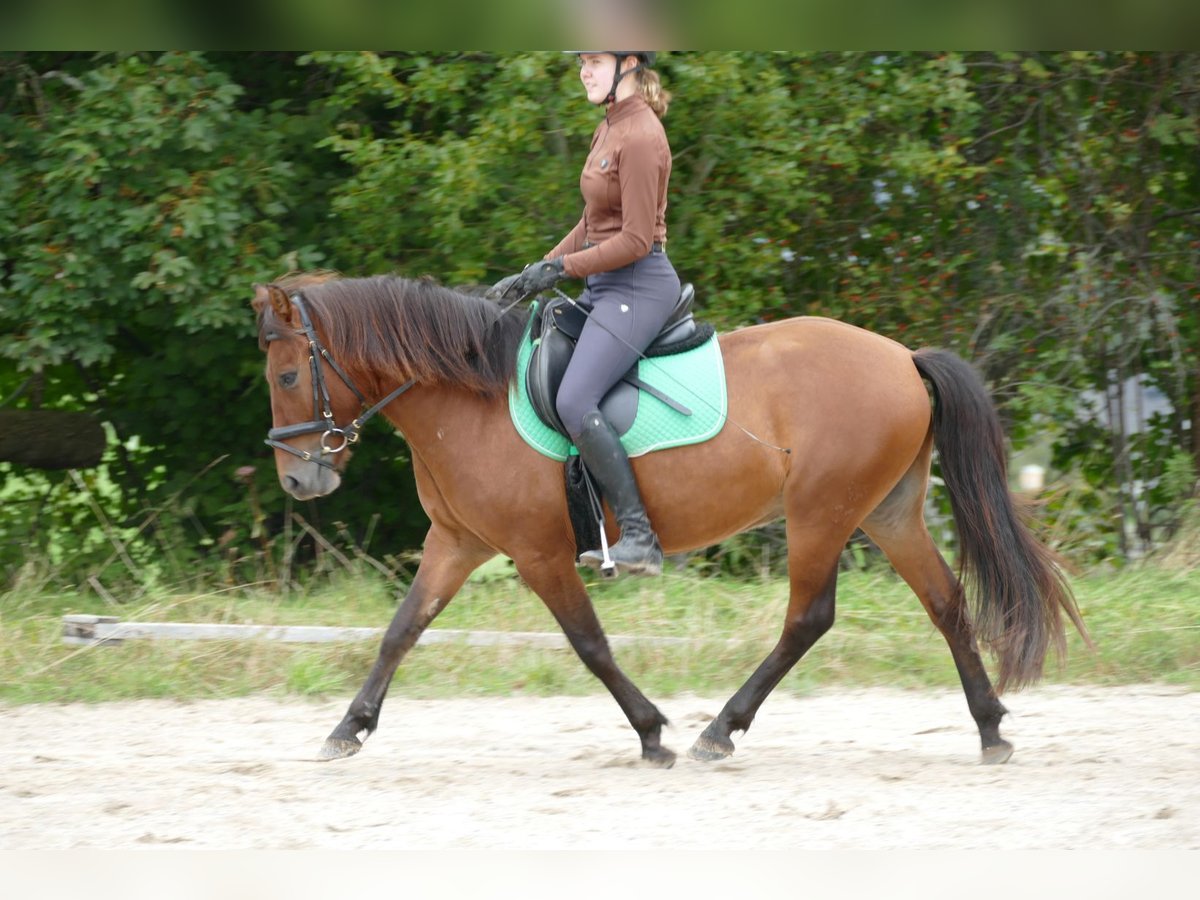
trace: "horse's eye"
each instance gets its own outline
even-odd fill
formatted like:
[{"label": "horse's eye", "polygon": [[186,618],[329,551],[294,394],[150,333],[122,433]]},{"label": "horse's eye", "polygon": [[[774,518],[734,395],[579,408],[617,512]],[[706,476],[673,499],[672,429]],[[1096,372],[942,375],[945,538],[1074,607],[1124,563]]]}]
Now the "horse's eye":
[{"label": "horse's eye", "polygon": [[278,382],[282,388],[290,388],[296,385],[298,379],[298,375],[296,371],[289,371],[281,374],[278,378]]}]

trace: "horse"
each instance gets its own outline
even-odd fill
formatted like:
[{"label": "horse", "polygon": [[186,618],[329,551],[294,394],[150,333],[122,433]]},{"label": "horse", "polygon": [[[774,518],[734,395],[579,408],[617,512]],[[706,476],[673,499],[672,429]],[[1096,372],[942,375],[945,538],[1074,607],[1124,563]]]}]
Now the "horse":
[{"label": "horse", "polygon": [[[727,391],[727,422],[704,443],[659,450],[632,460],[648,513],[667,555],[696,550],[782,518],[785,523],[789,593],[779,642],[694,741],[688,756],[713,761],[734,753],[733,734],[747,732],[765,698],[833,623],[841,551],[858,528],[873,540],[917,597],[949,648],[980,738],[982,764],[1006,763],[1014,748],[999,732],[1006,709],[997,695],[1039,681],[1049,648],[1065,655],[1064,615],[1089,640],[1069,584],[1055,553],[1035,536],[1022,505],[1008,490],[1003,429],[993,400],[975,369],[951,350],[924,348],[913,351],[886,337],[827,317],[794,317],[719,334]],[[577,565],[575,543],[566,508],[562,463],[537,453],[521,439],[510,419],[507,398],[529,312],[443,286],[430,278],[301,274],[256,286],[253,301],[273,416],[269,436],[280,484],[295,499],[310,500],[338,489],[365,419],[381,413],[409,445],[418,496],[430,522],[417,572],[385,633],[365,682],[318,753],[323,760],[350,757],[376,729],[389,684],[401,660],[478,566],[503,553],[552,614],[579,658],[611,693],[640,740],[642,761],[669,768],[677,756],[660,742],[666,718],[617,665]],[[959,536],[957,574],[946,562],[926,530],[924,512],[935,447]],[[999,674],[993,688],[976,639],[995,655]],[[618,536],[610,514],[605,525],[610,542]]]}]

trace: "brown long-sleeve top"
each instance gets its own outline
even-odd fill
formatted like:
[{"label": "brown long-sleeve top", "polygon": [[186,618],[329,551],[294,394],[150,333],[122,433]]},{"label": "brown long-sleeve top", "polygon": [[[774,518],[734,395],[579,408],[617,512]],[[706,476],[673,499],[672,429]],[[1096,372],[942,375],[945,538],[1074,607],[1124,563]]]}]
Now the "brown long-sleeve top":
[{"label": "brown long-sleeve top", "polygon": [[[579,181],[585,207],[579,222],[545,258],[564,257],[564,272],[576,278],[620,268],[650,253],[652,243],[666,241],[665,211],[672,156],[661,121],[642,97],[637,94],[612,105],[593,135],[592,144]],[[595,245],[585,249],[585,241]]]}]

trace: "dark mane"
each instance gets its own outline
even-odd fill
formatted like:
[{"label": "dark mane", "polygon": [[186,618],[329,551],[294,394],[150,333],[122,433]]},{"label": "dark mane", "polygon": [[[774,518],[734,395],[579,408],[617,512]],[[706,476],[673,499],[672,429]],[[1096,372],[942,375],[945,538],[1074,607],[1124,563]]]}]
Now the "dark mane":
[{"label": "dark mane", "polygon": [[[378,380],[377,388],[385,391],[410,378],[426,383],[452,384],[487,397],[503,396],[515,374],[517,345],[530,316],[526,309],[514,308],[502,314],[503,307],[493,301],[447,288],[430,279],[409,279],[393,276],[358,278],[312,278],[293,276],[275,282],[290,293],[300,292],[330,354],[348,371],[369,372]],[[260,336],[279,326],[269,306],[260,315]]]}]

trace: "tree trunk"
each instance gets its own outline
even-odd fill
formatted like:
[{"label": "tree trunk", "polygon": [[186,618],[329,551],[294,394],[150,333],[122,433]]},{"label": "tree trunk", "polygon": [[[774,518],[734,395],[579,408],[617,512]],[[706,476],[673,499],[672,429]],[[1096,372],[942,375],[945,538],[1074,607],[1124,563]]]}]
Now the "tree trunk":
[{"label": "tree trunk", "polygon": [[0,409],[0,462],[10,462],[41,469],[91,468],[99,463],[106,445],[105,433],[99,421],[87,413],[51,410]]}]

